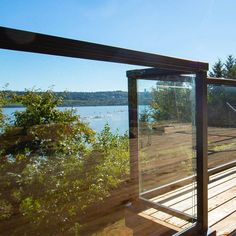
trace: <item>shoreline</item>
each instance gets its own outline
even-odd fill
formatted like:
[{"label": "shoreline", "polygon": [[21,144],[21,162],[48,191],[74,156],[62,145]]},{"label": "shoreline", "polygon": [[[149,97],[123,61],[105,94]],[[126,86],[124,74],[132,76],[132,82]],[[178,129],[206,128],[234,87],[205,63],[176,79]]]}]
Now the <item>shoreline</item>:
[{"label": "shoreline", "polygon": [[[100,105],[96,104],[90,104],[82,105],[84,104],[80,105],[82,104],[74,105],[66,104],[65,106],[64,104],[56,107],[72,107],[70,108],[77,107],[90,107],[95,106],[93,107],[104,106],[128,106],[128,104],[98,104]],[[24,108],[24,106],[22,105],[6,105],[4,106],[0,107],[2,108]],[[147,105],[149,104],[144,104]]]},{"label": "shoreline", "polygon": [[[75,104],[77,105],[73,104],[74,105],[68,104],[63,104],[56,107],[71,107],[69,108],[78,107],[99,107],[104,106],[102,107],[107,106],[128,106],[128,103],[124,104]],[[24,108],[24,106],[22,105],[7,105],[0,107],[1,108]],[[143,107],[143,105],[147,106],[151,104],[139,104],[137,105],[142,105]]]}]

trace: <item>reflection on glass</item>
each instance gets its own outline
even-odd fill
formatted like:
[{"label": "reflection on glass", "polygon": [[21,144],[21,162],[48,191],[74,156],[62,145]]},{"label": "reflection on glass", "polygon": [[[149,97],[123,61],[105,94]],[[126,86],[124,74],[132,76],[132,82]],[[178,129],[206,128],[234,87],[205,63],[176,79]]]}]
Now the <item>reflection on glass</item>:
[{"label": "reflection on glass", "polygon": [[[25,108],[15,108],[8,121],[6,110],[0,109],[0,229],[1,235],[85,235],[90,235],[90,230],[95,232],[101,230],[95,223],[99,219],[106,226],[110,221],[115,222],[116,206],[124,207],[123,201],[127,201],[128,196],[123,192],[128,192],[126,183],[129,178],[129,164],[128,137],[125,133],[121,134],[114,130],[108,124],[104,125],[101,131],[96,132],[78,115],[77,111],[71,108],[60,107],[62,100],[57,93],[50,90],[37,92],[32,90],[23,93],[8,91],[0,91],[0,103],[11,105],[17,102]],[[106,209],[98,214],[95,209]],[[120,216],[124,218],[123,212],[119,212]],[[91,229],[86,225],[88,221]],[[110,112],[115,108],[110,107]]]},{"label": "reflection on glass", "polygon": [[208,168],[213,168],[218,166],[235,160],[236,158],[236,95],[236,87],[213,85],[209,85],[208,88]]},{"label": "reflection on glass", "polygon": [[[53,57],[44,55],[28,54],[9,52],[12,61],[15,56],[19,57],[19,66],[15,65],[13,70],[11,63],[5,63],[1,72],[0,93],[0,235],[84,235],[103,234],[103,232],[127,234],[132,230],[125,227],[124,212],[125,205],[130,198],[132,187],[130,182],[128,122],[127,91],[118,91],[118,89],[127,90],[127,87],[121,88],[114,87],[114,82],[111,86],[107,83],[98,82],[101,87],[90,81],[100,81],[104,79],[125,76],[125,71],[134,67],[124,65],[95,62]],[[95,92],[85,92],[83,91],[103,90]],[[51,90],[52,83],[56,86]],[[3,86],[9,82],[9,86]]]},{"label": "reflection on glass", "polygon": [[[195,172],[196,167],[195,146],[195,96],[194,77],[189,75],[184,76],[181,75],[177,76],[172,76],[158,77],[152,80],[138,79],[138,99],[139,153],[139,172],[140,196],[145,199],[165,206],[192,216],[196,215],[196,199]],[[164,220],[171,221],[174,219],[167,213]],[[189,226],[188,222],[184,221],[182,228]],[[162,220],[163,214],[159,217],[156,213],[156,217]]]}]

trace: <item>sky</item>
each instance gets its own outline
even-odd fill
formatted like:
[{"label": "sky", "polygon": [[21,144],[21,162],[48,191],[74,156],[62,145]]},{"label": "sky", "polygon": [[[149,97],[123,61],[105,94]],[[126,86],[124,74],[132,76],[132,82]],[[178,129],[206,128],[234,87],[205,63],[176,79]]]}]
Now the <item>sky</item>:
[{"label": "sky", "polygon": [[[13,28],[70,38],[114,46],[199,61],[209,62],[210,66],[220,58],[224,60],[230,54],[236,56],[236,41],[235,18],[236,0],[230,0],[101,0],[0,0],[0,26]],[[46,89],[53,86],[55,91],[96,91],[127,90],[126,70],[137,69],[141,67],[120,64],[95,61],[12,51],[0,49],[0,88],[9,82],[8,89],[21,90],[33,88]]]}]

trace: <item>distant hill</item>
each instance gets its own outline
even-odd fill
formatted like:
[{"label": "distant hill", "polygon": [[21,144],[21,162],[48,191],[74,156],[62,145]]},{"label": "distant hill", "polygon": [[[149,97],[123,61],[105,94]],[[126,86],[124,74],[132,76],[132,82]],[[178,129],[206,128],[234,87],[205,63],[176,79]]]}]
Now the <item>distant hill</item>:
[{"label": "distant hill", "polygon": [[[56,96],[63,97],[64,101],[62,105],[63,106],[98,106],[119,105],[128,105],[128,92],[122,91],[103,91],[99,92],[55,92]],[[140,92],[138,93],[139,99],[139,104],[141,105],[145,105],[150,104],[151,98],[151,93],[149,92]],[[8,93],[14,93],[20,95],[25,93],[22,91],[8,91]],[[10,104],[6,107],[20,106],[20,104]]]}]

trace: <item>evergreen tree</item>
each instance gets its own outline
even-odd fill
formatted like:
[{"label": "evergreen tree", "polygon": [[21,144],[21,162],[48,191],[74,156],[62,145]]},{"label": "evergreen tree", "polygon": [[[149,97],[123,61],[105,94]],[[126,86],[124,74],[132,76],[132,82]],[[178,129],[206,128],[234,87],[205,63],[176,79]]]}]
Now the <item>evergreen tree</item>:
[{"label": "evergreen tree", "polygon": [[225,65],[225,73],[224,77],[228,78],[232,78],[232,76],[235,77],[235,58],[231,55],[229,55],[226,60]]},{"label": "evergreen tree", "polygon": [[228,74],[228,77],[226,78],[235,79],[236,79],[236,63],[231,69]]},{"label": "evergreen tree", "polygon": [[211,77],[215,77],[219,78],[224,77],[225,73],[224,65],[220,59],[218,59],[218,61],[213,65],[212,70],[212,72],[211,70],[209,74]]}]

